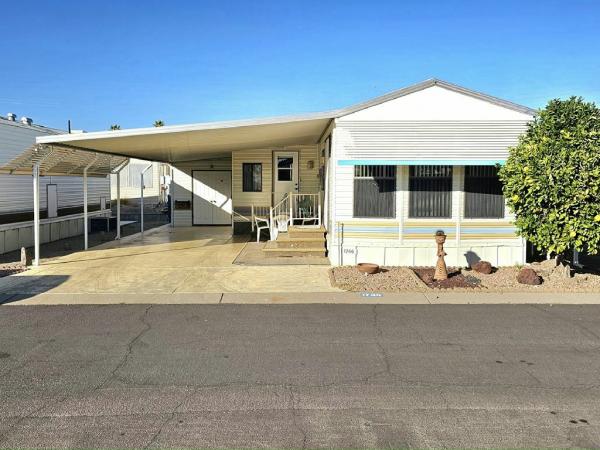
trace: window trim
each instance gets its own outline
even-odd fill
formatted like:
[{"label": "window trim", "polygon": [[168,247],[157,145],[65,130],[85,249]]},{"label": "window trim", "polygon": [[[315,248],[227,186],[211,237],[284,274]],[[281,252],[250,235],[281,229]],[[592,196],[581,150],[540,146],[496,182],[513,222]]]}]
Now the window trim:
[{"label": "window trim", "polygon": [[[262,166],[263,166],[262,162],[242,162],[242,192],[255,193],[259,192],[263,192],[263,171]],[[251,166],[252,168],[250,172],[252,175],[252,179],[250,184],[254,187],[250,190],[246,189],[245,176],[246,173],[245,168],[247,166]],[[254,188],[255,184],[254,173],[254,166],[260,166],[260,175],[258,180],[259,184],[259,189]]]}]

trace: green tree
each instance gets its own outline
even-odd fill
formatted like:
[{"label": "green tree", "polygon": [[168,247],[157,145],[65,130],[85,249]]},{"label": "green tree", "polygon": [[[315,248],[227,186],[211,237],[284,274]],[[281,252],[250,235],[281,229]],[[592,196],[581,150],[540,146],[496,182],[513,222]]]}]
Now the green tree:
[{"label": "green tree", "polygon": [[120,125],[116,124],[114,124],[110,126],[110,130],[119,130],[121,129]]},{"label": "green tree", "polygon": [[516,147],[510,149],[508,160],[499,173],[508,206],[516,214],[516,226],[520,235],[545,252],[558,254],[574,249],[579,251],[586,250],[592,255],[600,250],[600,109],[593,103],[584,102],[581,97],[572,97],[567,100],[552,99],[530,125]]},{"label": "green tree", "polygon": [[154,127],[162,127],[164,126],[164,122],[161,120],[156,120],[154,123]]}]

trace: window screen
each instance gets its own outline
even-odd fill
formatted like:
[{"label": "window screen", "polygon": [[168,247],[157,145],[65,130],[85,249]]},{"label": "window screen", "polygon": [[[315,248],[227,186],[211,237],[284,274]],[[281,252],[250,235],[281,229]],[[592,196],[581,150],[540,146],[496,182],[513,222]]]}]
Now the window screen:
[{"label": "window screen", "polygon": [[498,177],[498,168],[493,166],[465,166],[465,173],[464,187],[465,197],[465,209],[464,214],[465,218],[503,218],[505,214],[505,204],[502,192],[502,184]]},{"label": "window screen", "polygon": [[262,192],[262,163],[243,163],[242,167],[243,181],[243,192]]},{"label": "window screen", "polygon": [[432,165],[430,166],[410,166],[409,179],[409,217],[414,218],[450,218],[452,214],[452,177],[453,171],[451,166]]},{"label": "window screen", "polygon": [[358,165],[354,167],[354,217],[377,218],[390,218],[395,217],[396,166],[376,166]]}]

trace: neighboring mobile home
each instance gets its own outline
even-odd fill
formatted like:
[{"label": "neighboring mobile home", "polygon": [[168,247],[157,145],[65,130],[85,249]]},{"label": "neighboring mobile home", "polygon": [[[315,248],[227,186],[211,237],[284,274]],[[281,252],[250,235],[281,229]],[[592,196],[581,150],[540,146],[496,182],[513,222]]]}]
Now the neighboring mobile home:
[{"label": "neighboring mobile home", "polygon": [[211,225],[231,225],[236,233],[248,231],[264,221],[269,221],[270,237],[283,246],[293,240],[292,248],[315,250],[310,241],[318,242],[318,233],[326,233],[326,249],[334,265],[370,262],[386,265],[433,265],[435,261],[434,232],[442,229],[447,235],[446,249],[448,265],[466,265],[480,258],[499,266],[525,262],[524,242],[517,236],[502,195],[496,167],[508,157],[508,148],[516,143],[535,113],[532,109],[438,80],[432,79],[346,109],[298,116],[92,133],[77,137],[67,135],[37,139],[41,150],[55,146],[68,145],[87,150],[169,163],[173,166],[174,200],[174,226]]},{"label": "neighboring mobile home", "polygon": [[[41,227],[41,242],[44,243],[82,234],[84,229],[82,212],[83,208],[83,186],[81,177],[63,176],[45,176],[40,179]],[[7,172],[0,174],[0,254],[8,252],[33,245],[33,195],[31,175],[11,175]],[[12,160],[26,148],[35,143],[36,137],[58,135],[65,132],[35,124],[30,118],[24,117],[18,121],[15,114],[10,113],[5,117],[0,117],[0,167]],[[109,207],[110,189],[108,177],[90,179],[88,191],[88,202],[90,206],[91,216],[106,213]]]}]

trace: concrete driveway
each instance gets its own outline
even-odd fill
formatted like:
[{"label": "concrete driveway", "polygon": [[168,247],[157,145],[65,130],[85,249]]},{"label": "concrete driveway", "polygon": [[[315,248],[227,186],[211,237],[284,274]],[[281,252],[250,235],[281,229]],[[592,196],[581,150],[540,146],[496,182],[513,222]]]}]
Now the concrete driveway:
[{"label": "concrete driveway", "polygon": [[258,267],[232,265],[234,261],[248,240],[231,236],[231,227],[204,227],[172,228],[165,226],[146,232],[143,237],[136,235],[101,245],[84,252],[79,252],[45,262],[40,266],[18,275],[0,279],[0,293],[5,295],[50,293],[71,294],[179,294],[244,292],[267,293],[331,292],[338,291],[330,286],[327,266],[278,266]]}]

